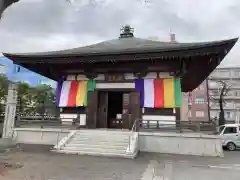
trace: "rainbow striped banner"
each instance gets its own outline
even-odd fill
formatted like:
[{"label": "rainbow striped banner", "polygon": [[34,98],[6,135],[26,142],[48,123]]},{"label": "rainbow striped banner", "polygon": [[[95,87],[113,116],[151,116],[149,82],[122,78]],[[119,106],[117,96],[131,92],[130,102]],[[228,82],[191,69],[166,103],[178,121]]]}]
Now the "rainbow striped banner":
[{"label": "rainbow striped banner", "polygon": [[[135,79],[135,88],[140,94],[140,103],[141,107],[158,108],[177,108],[181,106],[182,100],[182,95],[180,79],[170,78],[172,79]],[[87,81],[60,81],[57,86],[56,97],[56,103],[58,107],[72,107],[87,106],[88,102],[88,92],[96,90],[96,80],[89,80]]]},{"label": "rainbow striped banner", "polygon": [[181,106],[182,100],[182,95],[180,79],[176,78],[178,79],[170,78],[172,79],[139,79],[135,80],[135,87],[138,92],[140,92],[140,103],[141,107],[156,108],[177,108]]},{"label": "rainbow striped banner", "polygon": [[96,81],[92,80],[87,80],[89,81],[67,81],[59,82],[57,87],[56,96],[56,103],[58,107],[72,107],[87,106],[88,100],[88,92],[95,91],[96,89]]}]

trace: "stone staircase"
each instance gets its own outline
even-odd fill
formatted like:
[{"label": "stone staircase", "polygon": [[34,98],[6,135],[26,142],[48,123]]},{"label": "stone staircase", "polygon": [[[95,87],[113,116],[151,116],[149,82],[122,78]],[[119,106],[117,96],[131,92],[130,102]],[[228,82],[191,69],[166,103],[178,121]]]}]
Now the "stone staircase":
[{"label": "stone staircase", "polygon": [[131,138],[133,133],[128,131],[115,130],[76,130],[69,133],[69,135],[59,142],[59,144],[55,146],[55,151],[57,152],[71,154],[88,155],[103,156],[114,157],[135,158],[138,152],[135,147],[135,151],[130,151],[131,147],[129,147],[130,143],[129,144],[129,139]]}]

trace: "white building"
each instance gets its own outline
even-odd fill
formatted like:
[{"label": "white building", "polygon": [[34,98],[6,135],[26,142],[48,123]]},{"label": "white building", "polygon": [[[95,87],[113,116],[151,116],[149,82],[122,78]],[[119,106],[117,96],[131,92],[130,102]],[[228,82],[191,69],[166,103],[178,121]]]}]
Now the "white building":
[{"label": "white building", "polygon": [[224,102],[225,116],[226,120],[231,121],[235,121],[239,119],[240,102],[240,67],[228,67],[226,68],[217,68],[209,77],[208,83],[209,85],[209,94],[210,104],[209,102],[210,110],[210,116],[211,118],[218,117],[219,115],[219,106],[218,102],[220,97],[220,94],[222,87],[221,83],[218,81],[221,81],[225,83],[228,91],[224,97],[225,103]]}]

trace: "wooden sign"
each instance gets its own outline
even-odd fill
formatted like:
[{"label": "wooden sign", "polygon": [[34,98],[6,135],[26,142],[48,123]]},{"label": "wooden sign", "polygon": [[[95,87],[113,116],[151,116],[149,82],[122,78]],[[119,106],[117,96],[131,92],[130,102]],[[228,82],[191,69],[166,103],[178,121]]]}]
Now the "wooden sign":
[{"label": "wooden sign", "polygon": [[124,81],[124,74],[119,74],[121,75],[117,74],[113,74],[115,75],[106,75],[106,81],[115,82]]}]

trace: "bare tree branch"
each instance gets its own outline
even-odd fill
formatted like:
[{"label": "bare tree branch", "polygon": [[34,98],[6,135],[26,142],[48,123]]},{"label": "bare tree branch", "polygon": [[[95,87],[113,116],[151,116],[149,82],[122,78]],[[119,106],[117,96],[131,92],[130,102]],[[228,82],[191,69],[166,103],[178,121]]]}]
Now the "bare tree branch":
[{"label": "bare tree branch", "polygon": [[217,93],[219,97],[217,99],[213,94],[215,93],[216,95],[216,92],[213,93],[209,92],[209,99],[213,100],[217,103],[218,101],[220,111],[219,114],[219,123],[220,125],[225,124],[225,122],[224,107],[225,107],[227,103],[225,99],[225,96],[227,96],[233,85],[234,84],[228,85],[226,81],[220,80],[215,81],[219,84],[220,84],[219,93]]}]

